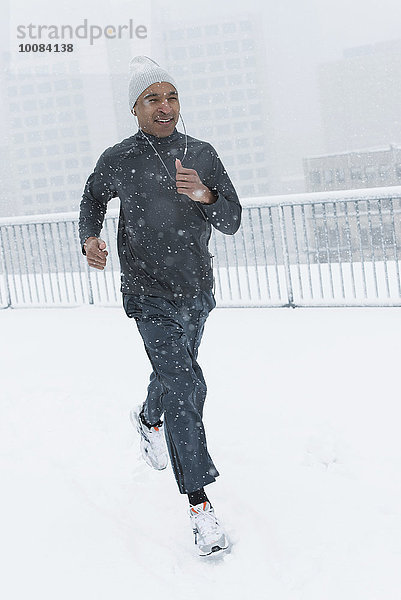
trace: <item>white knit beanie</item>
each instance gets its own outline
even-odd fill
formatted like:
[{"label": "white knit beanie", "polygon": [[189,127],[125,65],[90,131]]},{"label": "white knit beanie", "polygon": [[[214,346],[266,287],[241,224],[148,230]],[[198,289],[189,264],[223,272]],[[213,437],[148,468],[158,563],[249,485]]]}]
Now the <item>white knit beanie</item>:
[{"label": "white knit beanie", "polygon": [[148,87],[154,83],[161,82],[166,82],[170,83],[175,87],[177,87],[173,78],[153,60],[145,56],[135,56],[130,63],[130,72],[131,76],[129,86],[129,108],[132,109],[138,98],[143,92]]}]

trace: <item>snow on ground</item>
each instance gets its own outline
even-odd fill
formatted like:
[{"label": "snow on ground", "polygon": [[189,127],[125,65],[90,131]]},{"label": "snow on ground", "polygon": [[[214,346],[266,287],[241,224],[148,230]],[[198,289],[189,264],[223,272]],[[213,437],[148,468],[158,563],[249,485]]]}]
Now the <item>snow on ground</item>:
[{"label": "snow on ground", "polygon": [[178,600],[235,599],[272,600],[398,600],[401,596],[401,468],[399,387],[400,341],[399,309],[218,309],[211,314],[199,356],[210,388],[205,413],[209,449],[222,476],[206,489],[233,542],[232,552],[216,560],[201,560],[195,553],[185,497],[179,494],[170,468],[163,472],[154,472],[140,459],[137,435],[128,421],[129,409],[144,398],[149,368],[134,322],[128,319],[122,309],[87,307],[65,309],[17,309],[0,311],[1,404],[0,423],[2,487],[0,498],[2,576],[0,592],[6,600],[123,600],[135,598]]}]

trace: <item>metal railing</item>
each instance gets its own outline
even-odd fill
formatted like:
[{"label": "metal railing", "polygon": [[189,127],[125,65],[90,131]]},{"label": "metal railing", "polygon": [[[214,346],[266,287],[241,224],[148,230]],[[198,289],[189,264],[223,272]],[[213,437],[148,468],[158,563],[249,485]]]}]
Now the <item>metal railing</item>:
[{"label": "metal railing", "polygon": [[[249,307],[344,306],[401,306],[400,259],[401,253],[401,187],[381,188],[248,199],[243,201],[243,223],[235,236],[227,236],[214,231],[209,249],[214,256],[215,293],[218,306]],[[0,219],[0,307],[42,307],[93,304],[105,306],[121,306],[120,276],[116,242],[118,209],[109,209],[101,235],[106,242],[109,252],[107,265],[104,271],[89,268],[81,251],[78,235],[77,213],[69,213]]]}]

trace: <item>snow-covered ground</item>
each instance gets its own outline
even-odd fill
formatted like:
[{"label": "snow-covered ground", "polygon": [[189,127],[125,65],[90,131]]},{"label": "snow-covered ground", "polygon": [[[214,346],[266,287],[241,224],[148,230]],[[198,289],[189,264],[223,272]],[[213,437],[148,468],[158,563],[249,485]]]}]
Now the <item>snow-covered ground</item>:
[{"label": "snow-covered ground", "polygon": [[156,473],[140,460],[137,437],[128,420],[129,409],[143,399],[150,369],[133,321],[128,319],[122,309],[87,307],[66,309],[20,309],[0,311],[1,406],[0,423],[1,457],[1,565],[0,594],[8,600],[126,600],[136,598],[178,600],[250,599],[255,600],[398,600],[401,596],[401,569],[400,316],[399,309],[216,309],[209,318],[200,355],[209,388],[205,417],[210,451],[222,476],[206,489],[233,542],[232,552],[217,560],[199,559],[194,550],[185,497],[179,494],[170,468]]}]

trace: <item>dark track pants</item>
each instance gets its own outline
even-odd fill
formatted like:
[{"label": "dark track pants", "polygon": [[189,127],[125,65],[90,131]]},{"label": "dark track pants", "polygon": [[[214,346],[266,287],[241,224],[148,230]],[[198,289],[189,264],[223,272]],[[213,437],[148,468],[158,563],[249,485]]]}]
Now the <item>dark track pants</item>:
[{"label": "dark track pants", "polygon": [[123,294],[123,305],[127,316],[135,319],[153,369],[144,406],[144,417],[150,423],[156,423],[164,413],[164,423],[167,444],[172,466],[180,492],[186,494],[195,491],[212,482],[219,475],[208,452],[202,417],[207,388],[201,369],[196,360],[199,346],[208,314],[215,306],[215,301],[212,293],[201,292],[196,298],[172,301],[160,297]]}]

